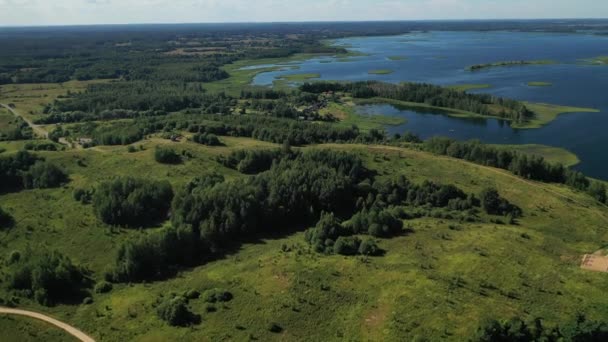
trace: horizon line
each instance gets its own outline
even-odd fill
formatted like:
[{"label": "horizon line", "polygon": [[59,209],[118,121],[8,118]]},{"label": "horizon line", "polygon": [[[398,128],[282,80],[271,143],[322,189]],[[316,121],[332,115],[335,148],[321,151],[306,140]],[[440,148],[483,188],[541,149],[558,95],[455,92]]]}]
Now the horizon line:
[{"label": "horizon line", "polygon": [[272,24],[304,24],[327,23],[395,23],[418,22],[481,22],[485,21],[489,22],[512,21],[551,21],[555,20],[574,21],[595,21],[608,20],[608,17],[604,17],[570,18],[565,17],[561,18],[479,18],[457,19],[410,19],[388,20],[313,20],[291,21],[232,21],[184,22],[144,22],[122,23],[107,23],[85,24],[62,24],[22,25],[0,25],[0,29],[9,28],[36,28],[69,27],[83,27],[106,26],[151,26],[156,25],[160,26],[177,25],[231,25]]}]

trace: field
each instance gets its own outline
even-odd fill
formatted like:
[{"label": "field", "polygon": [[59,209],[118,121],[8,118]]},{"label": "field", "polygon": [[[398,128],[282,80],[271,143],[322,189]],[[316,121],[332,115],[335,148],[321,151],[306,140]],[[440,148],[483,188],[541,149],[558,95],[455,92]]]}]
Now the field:
[{"label": "field", "polygon": [[[412,233],[379,243],[388,254],[375,258],[325,256],[312,252],[300,233],[290,233],[248,244],[224,259],[184,271],[177,277],[166,281],[143,284],[118,285],[108,294],[93,294],[94,304],[45,308],[24,300],[20,306],[50,313],[99,339],[114,341],[132,340],[149,341],[183,339],[210,340],[230,339],[289,340],[311,339],[338,340],[396,340],[402,337],[459,340],[474,333],[479,322],[492,317],[543,317],[549,322],[567,321],[583,307],[590,318],[605,317],[608,302],[603,294],[608,289],[602,274],[583,271],[578,267],[583,254],[598,250],[607,238],[605,208],[584,195],[562,186],[525,181],[506,172],[405,148],[356,145],[325,145],[318,147],[345,150],[359,154],[368,166],[383,175],[403,174],[416,181],[428,179],[441,182],[447,179],[466,191],[479,191],[487,185],[497,186],[504,196],[524,210],[525,216],[514,226],[425,218],[405,221]],[[97,220],[90,207],[72,200],[73,188],[90,186],[103,179],[122,174],[134,174],[153,179],[169,179],[176,187],[197,175],[217,170],[229,177],[242,177],[237,173],[218,164],[214,157],[234,149],[269,147],[273,145],[243,138],[220,137],[226,147],[206,147],[188,142],[174,143],[155,138],[141,142],[144,151],[129,154],[126,147],[105,147],[98,151],[47,152],[44,156],[59,163],[71,172],[72,183],[61,189],[24,191],[0,196],[3,206],[17,218],[17,226],[1,234],[1,254],[6,255],[12,250],[43,245],[59,250],[92,270],[97,280],[112,262],[119,241],[148,232],[107,227]],[[217,312],[206,312],[207,303],[200,299],[190,301],[191,310],[203,316],[203,323],[189,328],[171,328],[157,318],[152,304],[159,295],[214,288],[227,288],[235,295],[232,301],[216,306]],[[174,148],[189,150],[194,157],[180,166],[158,165],[153,158],[153,146],[172,143]],[[267,328],[272,321],[284,328],[281,334],[270,333]]]},{"label": "field", "polygon": [[569,113],[578,113],[582,112],[591,113],[598,113],[599,110],[591,108],[583,108],[567,106],[562,106],[550,104],[537,103],[533,103],[525,102],[526,106],[536,114],[535,118],[529,122],[524,125],[516,125],[513,127],[520,128],[537,128],[541,127],[554,120],[559,115]]},{"label": "field", "polygon": [[33,319],[19,317],[17,316],[0,316],[0,331],[2,331],[2,340],[8,342],[25,342],[46,341],[69,342],[75,342],[76,340],[71,336],[51,326]]}]

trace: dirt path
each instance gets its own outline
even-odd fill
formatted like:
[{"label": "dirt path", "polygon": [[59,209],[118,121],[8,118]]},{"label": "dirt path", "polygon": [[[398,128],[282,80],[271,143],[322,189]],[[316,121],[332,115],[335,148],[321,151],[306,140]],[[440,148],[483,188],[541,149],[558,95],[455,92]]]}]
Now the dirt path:
[{"label": "dirt path", "polygon": [[32,121],[20,114],[8,105],[0,103],[0,107],[2,107],[6,109],[12,113],[14,115],[21,118],[22,119],[31,127],[35,134],[44,138],[48,138],[48,133],[45,129],[40,126],[33,123]]},{"label": "dirt path", "polygon": [[84,342],[95,342],[95,340],[78,329],[67,324],[57,320],[53,318],[40,313],[29,311],[4,307],[0,307],[0,314],[4,314],[24,316],[40,320],[46,322],[55,326],[63,330],[69,334]]}]

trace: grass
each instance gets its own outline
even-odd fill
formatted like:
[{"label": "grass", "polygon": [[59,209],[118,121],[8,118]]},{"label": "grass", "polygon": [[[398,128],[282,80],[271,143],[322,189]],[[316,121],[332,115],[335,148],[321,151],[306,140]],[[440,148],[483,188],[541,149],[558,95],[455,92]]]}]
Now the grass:
[{"label": "grass", "polygon": [[492,86],[489,84],[458,84],[456,85],[452,85],[448,86],[448,88],[459,91],[465,92],[470,90],[474,90],[491,88]]},{"label": "grass", "polygon": [[24,317],[16,316],[0,315],[0,330],[2,333],[2,341],[7,342],[31,342],[42,341],[73,342],[77,341],[75,338],[59,329],[48,324],[37,320]]},{"label": "grass", "polygon": [[574,166],[580,163],[580,160],[577,155],[565,149],[550,146],[533,144],[505,145],[492,145],[498,148],[502,148],[506,150],[516,151],[530,155],[544,157],[548,162],[555,163],[560,163],[568,167]]},{"label": "grass", "polygon": [[394,126],[406,123],[405,119],[400,117],[381,115],[361,115],[356,112],[353,104],[344,104],[330,103],[327,107],[322,109],[320,112],[321,115],[326,115],[331,114],[339,120],[339,124],[345,127],[350,127],[353,125],[357,125],[361,130],[368,131],[372,129],[377,129],[382,130],[386,126]]},{"label": "grass", "polygon": [[89,84],[108,82],[108,80],[94,80],[90,81],[71,81],[63,83],[35,84],[18,84],[4,85],[0,86],[0,103],[8,104],[11,103],[15,104],[17,111],[28,119],[35,120],[41,117],[44,106],[60,96],[67,95],[69,91],[73,92],[84,91]]},{"label": "grass", "polygon": [[388,69],[375,69],[377,70],[372,70],[368,71],[368,74],[373,75],[386,75],[391,74],[395,71],[394,70]]},{"label": "grass", "polygon": [[[217,340],[247,340],[253,337],[263,341],[321,340],[328,341],[357,340],[411,340],[422,337],[432,340],[467,340],[476,330],[479,323],[488,318],[543,317],[548,324],[570,320],[580,311],[593,320],[608,316],[605,275],[582,271],[577,265],[582,254],[600,249],[608,237],[606,209],[587,196],[563,186],[525,181],[503,171],[406,148],[344,144],[320,146],[357,153],[381,178],[402,174],[417,182],[428,179],[442,183],[452,183],[468,192],[478,192],[486,186],[496,186],[504,197],[522,208],[526,215],[514,226],[426,218],[405,221],[414,233],[378,242],[388,253],[380,258],[325,256],[312,252],[304,242],[302,232],[245,244],[240,250],[222,260],[185,270],[177,277],[161,282],[116,285],[109,294],[93,294],[94,304],[45,308],[24,299],[20,306],[49,313],[83,330],[97,339],[106,341]],[[16,217],[16,227],[0,233],[0,255],[5,256],[13,250],[43,245],[60,251],[90,269],[95,279],[100,280],[105,269],[111,264],[120,242],[147,232],[107,227],[96,219],[90,206],[84,206],[71,199],[74,187],[88,187],[103,179],[129,173],[153,179],[168,179],[176,186],[204,173],[217,171],[230,177],[243,176],[216,163],[215,156],[243,148],[266,148],[274,145],[243,138],[220,137],[225,147],[208,147],[188,142],[173,143],[155,138],[141,142],[145,150],[129,154],[125,146],[103,147],[103,151],[40,152],[70,171],[72,181],[64,189],[32,190],[0,195],[2,206]],[[159,320],[152,305],[158,296],[194,289],[203,290],[214,287],[226,288],[234,294],[234,300],[216,306],[217,312],[207,313],[203,299],[191,300],[191,311],[202,315],[203,323],[190,328],[172,328]],[[177,166],[160,165],[153,160],[153,147],[159,144],[168,144],[191,152],[195,158]],[[21,326],[0,321],[3,336],[18,336]],[[268,332],[269,322],[277,322],[285,330],[279,334]],[[86,167],[79,166],[78,160],[83,160]],[[285,245],[292,251],[283,252]]]},{"label": "grass", "polygon": [[392,61],[401,61],[406,60],[409,58],[405,56],[389,56],[388,59]]},{"label": "grass", "polygon": [[4,136],[3,135],[13,131],[13,130],[18,127],[15,124],[16,119],[14,115],[4,108],[0,108],[0,137]]},{"label": "grass", "polygon": [[289,82],[302,82],[313,79],[320,78],[321,76],[320,74],[316,73],[309,73],[307,74],[295,74],[283,75],[278,78]]},{"label": "grass", "polygon": [[548,82],[536,81],[531,81],[533,82],[528,82],[527,85],[531,87],[547,87],[552,86],[552,83]]},{"label": "grass", "polygon": [[600,111],[592,108],[587,108],[555,105],[551,104],[537,103],[525,102],[526,106],[535,113],[535,117],[524,125],[512,124],[513,127],[526,129],[535,128],[539,128],[547,124],[556,119],[558,115],[569,113],[579,113],[583,112],[590,113],[596,113]]}]

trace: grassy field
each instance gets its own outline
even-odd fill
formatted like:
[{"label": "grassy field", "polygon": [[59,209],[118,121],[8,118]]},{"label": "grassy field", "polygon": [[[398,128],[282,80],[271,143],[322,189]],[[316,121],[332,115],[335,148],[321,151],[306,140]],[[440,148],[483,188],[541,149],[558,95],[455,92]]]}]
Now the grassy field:
[{"label": "grassy field", "polygon": [[375,69],[377,70],[372,70],[368,71],[368,74],[373,75],[386,75],[391,74],[395,71],[394,70],[388,69]]},{"label": "grassy field", "polygon": [[0,108],[0,136],[1,136],[8,133],[12,131],[16,128],[16,125],[14,124],[15,120],[15,116],[7,110],[4,108]]},{"label": "grassy field", "polygon": [[541,156],[551,163],[560,163],[569,167],[574,166],[580,163],[580,160],[577,155],[565,149],[550,146],[531,144],[521,144],[519,145],[492,145],[498,148],[502,148],[507,150],[514,151],[513,150],[530,155]]},{"label": "grassy field", "polygon": [[352,103],[343,104],[331,103],[320,111],[320,115],[325,115],[330,114],[339,119],[339,124],[348,127],[356,125],[362,130],[367,131],[371,129],[382,129],[386,126],[406,124],[405,118],[382,115],[361,115],[356,113]]},{"label": "grassy field", "polygon": [[0,86],[0,103],[8,104],[10,103],[14,104],[17,111],[29,119],[35,120],[41,117],[43,108],[46,104],[50,103],[59,96],[67,95],[69,91],[73,92],[84,91],[89,84],[108,82],[108,80],[95,80],[91,81],[71,81],[63,83],[35,84],[18,84],[4,85]]},{"label": "grassy field", "polygon": [[531,87],[545,87],[552,86],[552,83],[548,82],[536,81],[531,81],[533,82],[528,82],[527,85]]},{"label": "grassy field", "polygon": [[[578,268],[581,255],[602,248],[608,238],[606,207],[599,205],[586,195],[562,186],[525,181],[506,172],[406,148],[354,145],[325,145],[320,147],[351,151],[360,155],[368,167],[376,170],[381,177],[403,174],[417,182],[428,179],[439,182],[451,182],[466,191],[478,192],[485,186],[496,186],[503,196],[523,209],[524,217],[514,226],[426,218],[405,221],[414,233],[379,242],[388,254],[377,258],[325,256],[312,252],[300,233],[280,236],[245,245],[238,251],[221,260],[183,271],[175,278],[162,282],[116,285],[109,294],[93,294],[94,304],[45,308],[24,299],[19,306],[50,313],[101,340],[113,341],[218,340],[363,340],[412,340],[419,337],[460,341],[474,333],[479,323],[487,318],[542,317],[549,323],[564,322],[583,310],[590,318],[599,319],[608,315],[607,283],[604,274],[588,273]],[[266,148],[274,145],[243,138],[220,137],[225,147],[207,147],[189,142],[175,143],[155,138],[135,144],[145,146],[143,151],[128,154],[126,147],[103,147],[98,150],[51,152],[40,153],[69,170],[72,181],[62,189],[32,190],[0,195],[2,206],[16,218],[16,227],[0,233],[0,255],[5,256],[13,250],[41,246],[58,250],[90,269],[97,281],[112,262],[119,242],[156,229],[140,231],[107,227],[95,217],[90,206],[84,206],[71,198],[75,187],[88,187],[110,177],[129,174],[154,179],[169,179],[176,187],[198,175],[218,171],[230,177],[243,176],[216,163],[215,156],[244,148]],[[191,300],[191,311],[202,315],[202,324],[187,328],[171,328],[157,318],[153,304],[158,296],[195,289],[201,291],[215,287],[226,288],[235,295],[232,301],[215,306],[216,312],[207,312],[204,299]],[[175,167],[154,162],[153,148],[161,143],[192,152],[193,158]],[[38,326],[8,324],[0,319],[0,327],[9,334],[31,334]],[[277,322],[284,330],[279,334],[268,332],[270,322]]]},{"label": "grassy field", "polygon": [[5,342],[33,342],[46,341],[69,342],[76,342],[77,340],[70,335],[52,326],[34,319],[16,316],[12,316],[0,315],[0,332],[2,332],[1,340]]}]

